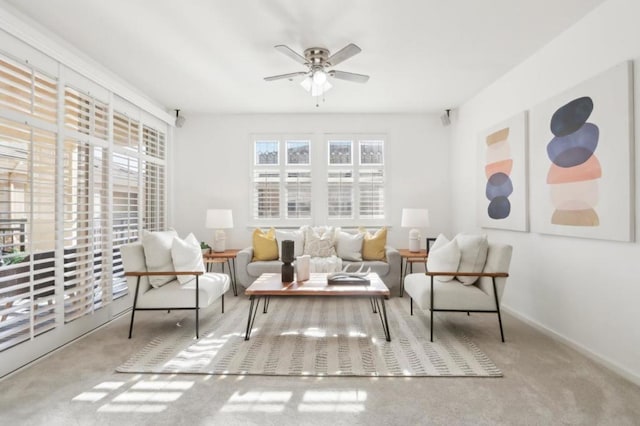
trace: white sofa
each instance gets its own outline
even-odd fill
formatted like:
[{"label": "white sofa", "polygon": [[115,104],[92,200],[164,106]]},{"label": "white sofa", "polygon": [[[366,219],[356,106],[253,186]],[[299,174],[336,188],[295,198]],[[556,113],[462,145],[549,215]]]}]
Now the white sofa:
[{"label": "white sofa", "polygon": [[[236,275],[238,283],[246,288],[250,285],[263,273],[280,273],[282,264],[281,260],[257,261],[253,261],[253,247],[247,247],[237,253],[236,264]],[[370,267],[372,272],[377,273],[389,289],[399,288],[400,282],[400,272],[401,258],[399,252],[394,248],[390,246],[386,246],[386,261],[355,261],[342,260],[342,266],[351,265],[350,271],[359,268],[359,265],[364,264],[364,270]]]}]

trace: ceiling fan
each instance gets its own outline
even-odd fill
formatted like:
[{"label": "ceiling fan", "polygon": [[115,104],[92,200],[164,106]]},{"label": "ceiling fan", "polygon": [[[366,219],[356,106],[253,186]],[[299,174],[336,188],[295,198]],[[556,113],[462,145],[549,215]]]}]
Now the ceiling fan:
[{"label": "ceiling fan", "polygon": [[267,81],[285,79],[293,80],[295,77],[306,76],[300,84],[317,99],[332,87],[328,77],[359,83],[364,83],[368,81],[369,77],[368,75],[359,74],[331,69],[331,68],[361,52],[361,48],[351,43],[332,55],[329,50],[321,47],[312,47],[305,50],[304,55],[301,55],[285,45],[276,45],[275,49],[299,63],[308,67],[307,71],[302,71],[272,76],[263,78]]}]

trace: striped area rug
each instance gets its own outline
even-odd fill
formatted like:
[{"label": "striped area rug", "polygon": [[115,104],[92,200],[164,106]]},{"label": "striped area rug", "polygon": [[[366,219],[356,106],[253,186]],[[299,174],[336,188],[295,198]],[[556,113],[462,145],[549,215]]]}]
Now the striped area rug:
[{"label": "striped area rug", "polygon": [[386,302],[392,341],[386,342],[379,316],[373,313],[368,300],[355,298],[319,297],[292,298],[272,298],[267,315],[262,313],[261,303],[250,340],[244,340],[249,304],[248,299],[236,298],[224,314],[210,310],[203,312],[200,328],[200,340],[194,338],[193,315],[186,317],[181,328],[173,327],[164,334],[154,339],[143,349],[118,368],[117,372],[136,373],[184,373],[226,375],[356,376],[450,376],[497,377],[503,374],[486,355],[458,329],[449,329],[446,323],[437,323],[434,342],[429,342],[428,317],[420,311],[410,317],[407,298],[392,298]]}]

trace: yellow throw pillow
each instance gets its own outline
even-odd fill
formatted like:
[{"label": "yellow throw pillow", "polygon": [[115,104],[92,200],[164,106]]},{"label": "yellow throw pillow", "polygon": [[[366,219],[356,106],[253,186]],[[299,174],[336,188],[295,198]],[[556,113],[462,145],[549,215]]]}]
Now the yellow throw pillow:
[{"label": "yellow throw pillow", "polygon": [[362,256],[363,260],[377,260],[386,261],[386,250],[385,250],[387,235],[387,231],[386,227],[381,228],[372,235],[364,228],[360,226],[359,231],[364,234],[364,239],[362,249]]},{"label": "yellow throw pillow", "polygon": [[257,227],[253,233],[253,261],[263,261],[276,260],[279,258],[278,247],[275,237],[275,229],[271,228],[266,233]]}]

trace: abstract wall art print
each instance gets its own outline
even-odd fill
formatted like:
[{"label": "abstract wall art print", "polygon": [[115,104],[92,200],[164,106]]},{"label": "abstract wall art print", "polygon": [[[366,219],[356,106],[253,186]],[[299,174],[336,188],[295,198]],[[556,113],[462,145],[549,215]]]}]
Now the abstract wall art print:
[{"label": "abstract wall art print", "polygon": [[632,189],[632,123],[631,62],[625,62],[533,108],[531,112],[531,230],[541,233],[622,241],[633,240]]},{"label": "abstract wall art print", "polygon": [[527,116],[525,111],[500,123],[481,133],[478,139],[479,188],[478,193],[478,220],[481,227],[528,231],[528,218],[527,161]]}]

